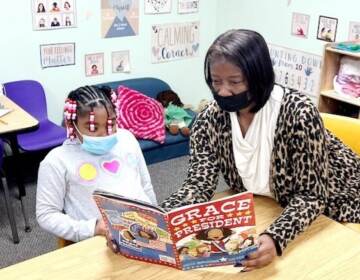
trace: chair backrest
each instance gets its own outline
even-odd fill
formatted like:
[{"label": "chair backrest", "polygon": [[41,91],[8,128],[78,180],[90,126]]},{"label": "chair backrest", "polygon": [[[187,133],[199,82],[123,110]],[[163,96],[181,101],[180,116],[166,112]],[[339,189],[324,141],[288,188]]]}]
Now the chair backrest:
[{"label": "chair backrest", "polygon": [[325,127],[330,131],[337,137],[345,144],[360,156],[360,120],[358,119],[342,116],[324,113],[320,113],[323,120]]},{"label": "chair backrest", "polygon": [[34,117],[39,121],[47,119],[47,109],[46,98],[44,90],[42,86],[39,82],[32,80],[22,80],[5,83],[4,85],[6,96],[9,98],[23,109]]}]

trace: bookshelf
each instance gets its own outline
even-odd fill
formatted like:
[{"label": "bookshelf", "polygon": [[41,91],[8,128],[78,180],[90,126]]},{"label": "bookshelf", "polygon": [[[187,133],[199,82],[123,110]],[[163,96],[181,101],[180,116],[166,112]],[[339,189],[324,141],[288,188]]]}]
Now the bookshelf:
[{"label": "bookshelf", "polygon": [[321,74],[320,79],[320,84],[319,103],[318,105],[320,112],[330,113],[343,115],[352,117],[360,119],[360,98],[355,98],[348,95],[339,93],[334,90],[333,83],[334,78],[338,73],[340,64],[340,60],[343,56],[347,56],[355,58],[360,60],[360,52],[355,52],[345,51],[333,48],[334,43],[330,43],[325,45],[324,50],[323,62]]}]

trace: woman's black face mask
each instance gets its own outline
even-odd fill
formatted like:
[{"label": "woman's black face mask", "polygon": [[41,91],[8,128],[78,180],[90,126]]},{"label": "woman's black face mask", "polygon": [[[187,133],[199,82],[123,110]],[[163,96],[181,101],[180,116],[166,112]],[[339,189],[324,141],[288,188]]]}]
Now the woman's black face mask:
[{"label": "woman's black face mask", "polygon": [[224,97],[219,95],[217,91],[212,91],[214,98],[221,109],[228,112],[236,112],[241,110],[249,106],[252,102],[252,99],[251,94],[248,90],[231,96],[228,96]]}]

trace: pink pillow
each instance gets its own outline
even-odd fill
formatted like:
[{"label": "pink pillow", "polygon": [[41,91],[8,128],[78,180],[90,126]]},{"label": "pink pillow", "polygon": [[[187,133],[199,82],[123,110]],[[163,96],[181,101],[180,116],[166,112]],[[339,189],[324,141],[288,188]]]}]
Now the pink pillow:
[{"label": "pink pillow", "polygon": [[117,123],[120,128],[124,128],[130,131],[139,139],[153,140],[164,144],[165,138],[165,131],[164,110],[162,105],[157,101],[135,90],[122,86],[118,86],[118,94],[119,102]]}]

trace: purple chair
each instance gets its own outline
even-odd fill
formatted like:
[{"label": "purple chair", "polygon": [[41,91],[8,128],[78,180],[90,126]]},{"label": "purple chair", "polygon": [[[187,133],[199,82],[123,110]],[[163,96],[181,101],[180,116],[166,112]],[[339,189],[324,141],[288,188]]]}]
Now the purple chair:
[{"label": "purple chair", "polygon": [[13,238],[13,242],[15,243],[19,243],[19,238],[17,230],[16,223],[14,216],[12,205],[10,198],[9,191],[6,179],[5,174],[2,168],[3,158],[3,142],[0,138],[0,172],[1,180],[0,184],[1,184],[4,190],[5,205],[6,207],[9,220]]},{"label": "purple chair", "polygon": [[20,80],[22,81],[17,81],[6,83],[4,85],[6,96],[39,121],[39,127],[34,131],[18,134],[17,137],[18,146],[25,151],[37,151],[52,148],[61,145],[66,138],[66,128],[57,125],[48,119],[47,110],[46,98],[44,90],[42,86],[39,82],[31,80]]},{"label": "purple chair", "polygon": [[[40,122],[37,129],[28,132],[24,132],[6,137],[10,140],[10,144],[13,154],[14,162],[17,162],[19,158],[19,148],[25,151],[32,152],[49,149],[61,145],[66,138],[66,128],[57,125],[49,120],[47,114],[47,109],[45,93],[43,87],[39,82],[31,80],[22,80],[3,84],[5,95]],[[25,231],[31,231],[26,209],[23,199],[26,195],[21,168],[17,172],[16,178],[19,191],[19,197],[25,222]]]}]

